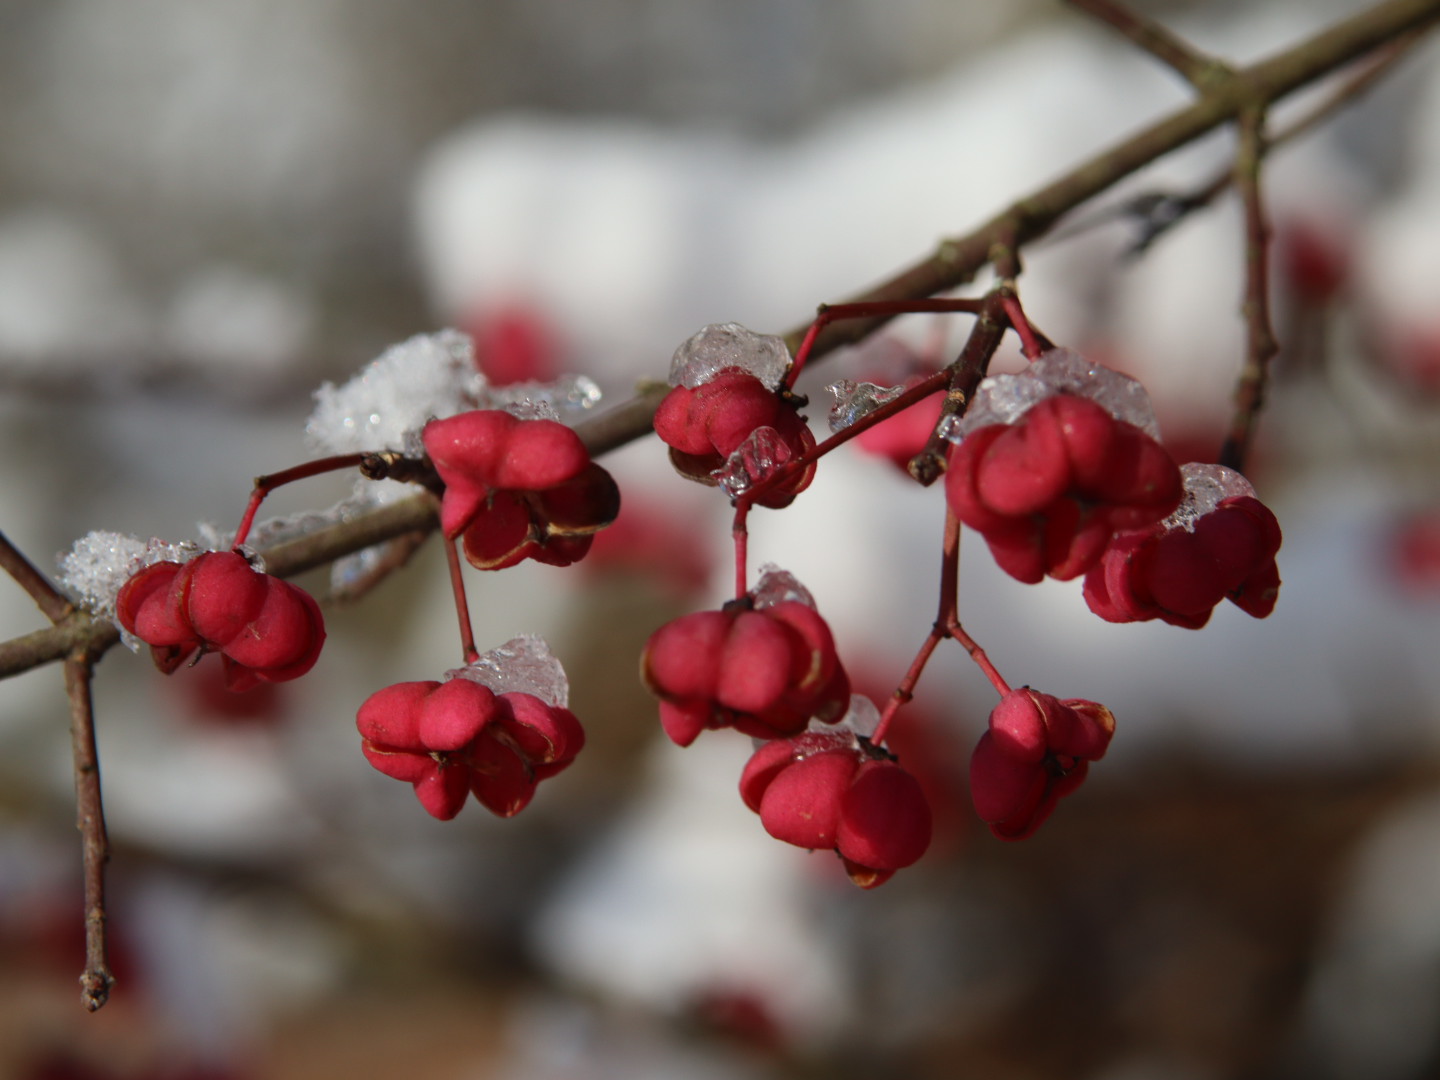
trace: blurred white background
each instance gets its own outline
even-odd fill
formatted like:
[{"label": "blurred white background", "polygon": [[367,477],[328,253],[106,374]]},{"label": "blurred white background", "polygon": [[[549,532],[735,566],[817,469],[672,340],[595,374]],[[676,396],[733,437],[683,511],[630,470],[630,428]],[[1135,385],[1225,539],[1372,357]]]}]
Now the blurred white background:
[{"label": "blurred white background", "polygon": [[[727,560],[724,500],[677,478],[649,439],[613,455],[638,556],[612,555],[606,574],[528,566],[470,581],[481,649],[523,632],[544,633],[566,664],[591,745],[519,818],[500,823],[475,806],[442,825],[358,754],[354,708],[385,682],[436,677],[460,656],[436,544],[359,604],[326,607],[330,642],[312,675],[228,716],[204,665],[168,680],[120,649],[97,669],[98,726],[111,831],[116,996],[93,1018],[78,1005],[80,900],[64,700],[57,668],[7,681],[0,711],[0,1077],[768,1077],[773,1076],[1422,1077],[1440,1068],[1440,835],[1433,789],[1440,700],[1440,320],[1440,72],[1433,43],[1322,132],[1272,159],[1281,363],[1253,474],[1286,529],[1280,607],[1263,623],[1226,609],[1202,632],[1099,624],[1072,584],[1026,588],[996,575],[976,537],[967,542],[961,615],[1013,682],[1106,702],[1119,718],[1113,754],[1031,843],[998,845],[971,818],[962,778],[990,693],[958,651],[939,653],[914,708],[912,760],[931,762],[941,828],[928,859],[872,894],[854,892],[825,853],[808,856],[769,840],[733,791],[749,745],[717,732],[683,753],[662,741],[635,660],[651,628],[724,593],[692,572]],[[916,258],[1187,98],[1176,78],[1058,3],[846,0],[395,3],[384,0],[2,0],[0,7],[0,434],[9,468],[0,492],[0,529],[44,568],[90,528],[184,540],[201,520],[234,527],[254,475],[301,461],[312,388],[349,375],[391,343],[450,324],[480,331],[519,311],[550,335],[556,367],[590,373],[616,402],[701,324],[734,319],[776,333]],[[1049,335],[1144,376],[1175,446],[1214,452],[1242,351],[1238,213],[1224,198],[1132,261],[1123,220],[1034,251],[1020,286],[1029,314]],[[941,507],[882,463],[844,452],[787,512],[755,516],[753,562],[775,559],[812,588],[852,670],[879,695],[897,680],[932,616]],[[1361,3],[1137,3],[1221,55],[1251,60],[1364,5]],[[1191,190],[1225,165],[1220,135],[1137,178],[1126,191]],[[328,505],[349,485],[315,481],[275,496],[276,512]],[[853,354],[829,360],[808,388],[822,429],[826,381],[875,361]],[[1307,242],[1333,257],[1341,287],[1306,292]],[[14,587],[0,606],[6,638],[42,624]],[[912,318],[894,333],[923,346],[936,324]]]}]

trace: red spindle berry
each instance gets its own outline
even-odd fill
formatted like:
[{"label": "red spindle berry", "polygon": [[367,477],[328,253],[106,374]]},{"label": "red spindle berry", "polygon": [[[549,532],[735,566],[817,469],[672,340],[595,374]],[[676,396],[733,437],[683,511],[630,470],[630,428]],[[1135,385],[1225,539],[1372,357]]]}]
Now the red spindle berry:
[{"label": "red spindle berry", "polygon": [[537,783],[565,769],[584,746],[583,727],[570,711],[518,690],[499,694],[476,682],[459,676],[443,683],[432,681],[400,683],[381,689],[363,703],[357,714],[357,727],[362,737],[362,752],[376,769],[390,777],[411,783],[421,804],[435,818],[447,821],[458,814],[470,794],[499,817],[513,816],[531,802]]},{"label": "red spindle berry", "polygon": [[[789,451],[789,458],[798,457],[815,446],[814,437],[793,403],[762,383],[756,376],[738,369],[726,369],[698,387],[675,386],[661,403],[653,420],[656,432],[669,447],[671,460],[677,471],[688,478],[711,486],[717,482],[711,474],[724,467],[728,458],[759,428],[771,427]],[[782,509],[813,480],[813,464],[757,499],[759,505]]]},{"label": "red spindle berry", "polygon": [[932,834],[931,811],[918,781],[882,751],[856,741],[847,731],[824,734],[809,732],[790,739],[777,739],[760,747],[745,768],[739,786],[745,804],[760,815],[765,830],[774,838],[808,849],[833,849],[841,857],[852,880],[866,889],[884,883],[895,871],[915,863],[928,847]]},{"label": "red spindle berry", "polygon": [[998,564],[1018,580],[1033,584],[1047,575],[1062,580],[1076,577],[1093,566],[1117,531],[1138,528],[1163,519],[1177,507],[1184,492],[1179,470],[1164,448],[1140,428],[1112,416],[1096,402],[1067,393],[1041,400],[1012,424],[994,424],[974,430],[952,453],[945,482],[949,504],[960,520],[984,535]]},{"label": "red spindle berry", "polygon": [[588,552],[590,536],[613,521],[619,510],[619,491],[608,471],[591,461],[587,449],[572,429],[552,420],[522,420],[500,410],[478,410],[428,423],[421,437],[433,464],[446,486],[441,507],[442,530],[449,539],[462,535],[466,558],[479,569],[500,570],[528,558],[556,565],[569,565]]},{"label": "red spindle berry", "polygon": [[661,724],[674,742],[686,747],[705,729],[732,727],[753,737],[768,738],[799,733],[813,716],[832,723],[846,712],[850,696],[849,683],[827,624],[811,607],[793,600],[756,610],[735,604],[724,610],[694,613],[668,623],[651,635],[642,657],[642,678],[660,700]]},{"label": "red spindle berry", "polygon": [[254,569],[242,555],[228,552],[205,552],[184,565],[163,561],[142,569],[120,589],[115,606],[119,623],[150,646],[158,668],[169,673],[197,649],[222,654],[228,687],[235,690],[249,689],[259,681],[276,682],[294,679],[308,672],[317,660],[326,637],[321,611],[311,595],[294,585]]},{"label": "red spindle berry", "polygon": [[1061,700],[1026,687],[1007,693],[989,716],[989,729],[981,738],[972,756],[970,772],[971,792],[976,811],[999,839],[1018,840],[1029,836],[1048,818],[1059,798],[1076,789],[1086,776],[1089,762],[1103,757],[1114,730],[1114,717],[1103,705],[1079,699]]},{"label": "red spindle berry", "polygon": [[1281,543],[1281,529],[1272,512],[1254,497],[1240,496],[1226,499],[1194,522],[1193,531],[1164,524],[1118,536],[1085,579],[1084,595],[1091,610],[1110,622],[1159,620],[1196,630],[1207,623],[1215,607],[1227,598],[1253,617],[1264,618],[1274,609],[1280,584],[1275,557]]}]

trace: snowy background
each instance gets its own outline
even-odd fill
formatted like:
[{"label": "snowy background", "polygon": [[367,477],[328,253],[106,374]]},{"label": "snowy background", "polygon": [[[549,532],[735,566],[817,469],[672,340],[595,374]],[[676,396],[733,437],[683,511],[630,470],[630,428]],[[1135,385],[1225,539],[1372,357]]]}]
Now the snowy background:
[{"label": "snowy background", "polygon": [[[78,1004],[80,901],[64,697],[53,667],[5,683],[0,708],[0,1077],[775,1077],[790,1076],[1421,1077],[1440,1067],[1440,470],[1440,55],[1432,43],[1323,133],[1273,157],[1279,330],[1287,345],[1252,476],[1286,530],[1278,611],[1263,623],[1224,609],[1203,632],[1099,623],[1070,584],[1026,588],[996,574],[973,536],[964,558],[961,616],[1011,681],[1108,704],[1118,717],[1112,754],[1032,842],[1001,846],[974,819],[958,781],[994,696],[957,649],[938,653],[909,721],[910,760],[927,762],[941,826],[927,860],[872,894],[854,891],[833,861],[770,842],[734,791],[747,740],[711,734],[683,753],[662,740],[635,661],[650,629],[723,596],[728,525],[722,498],[678,479],[648,439],[606,459],[626,491],[625,535],[594,571],[527,566],[470,580],[480,648],[541,632],[565,662],[589,747],[520,817],[499,823],[476,806],[441,825],[358,754],[354,708],[386,682],[437,677],[460,658],[437,545],[358,604],[327,606],[328,646],[313,674],[237,709],[198,668],[169,680],[121,649],[97,669],[98,726],[111,833],[116,995],[92,1018]],[[0,529],[44,568],[91,528],[187,540],[202,520],[233,529],[254,475],[304,460],[311,393],[418,333],[520,324],[543,337],[553,370],[585,372],[616,402],[705,322],[786,331],[1187,99],[1176,79],[1055,3],[855,0],[387,2],[382,0],[0,0],[0,435],[10,467],[0,491]],[[1121,258],[1134,230],[1116,221],[1033,251],[1021,287],[1028,313],[1050,336],[1145,377],[1168,440],[1213,453],[1242,349],[1238,212],[1225,198],[1134,261]],[[932,617],[942,509],[881,461],[840,453],[789,511],[755,515],[752,562],[777,561],[811,588],[856,676],[880,695],[901,673]],[[1219,54],[1244,61],[1300,38],[1358,2],[1142,4]],[[1220,135],[1136,179],[1126,191],[1190,190],[1224,165]],[[808,385],[822,426],[825,382],[884,364],[880,349],[829,360]],[[329,505],[350,485],[316,480],[275,496],[276,512]],[[893,331],[913,347],[958,346],[963,329],[912,317]],[[29,633],[42,618],[14,587],[0,603],[0,635]],[[1338,267],[1339,291],[1315,290],[1316,265]]]}]

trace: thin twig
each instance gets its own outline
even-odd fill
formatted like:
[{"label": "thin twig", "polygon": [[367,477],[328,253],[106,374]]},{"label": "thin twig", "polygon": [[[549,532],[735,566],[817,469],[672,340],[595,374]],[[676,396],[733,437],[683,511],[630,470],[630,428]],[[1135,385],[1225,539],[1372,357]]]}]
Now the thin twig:
[{"label": "thin twig", "polygon": [[1071,6],[1082,10],[1117,30],[1133,43],[1174,70],[1193,86],[1203,91],[1218,76],[1222,77],[1230,75],[1228,67],[1216,59],[1198,50],[1158,23],[1111,0],[1066,0]]},{"label": "thin twig", "polygon": [[110,855],[101,795],[99,764],[95,737],[91,689],[92,659],[81,651],[65,660],[64,674],[71,715],[71,731],[77,807],[77,825],[82,837],[86,963],[80,979],[83,1003],[88,1011],[96,1011],[105,1004],[114,981],[107,962],[104,868]]},{"label": "thin twig", "polygon": [[[1129,219],[1139,224],[1139,235],[1124,253],[1132,258],[1146,253],[1154,243],[1195,212],[1207,208],[1235,182],[1234,167],[1222,169],[1210,180],[1188,192],[1181,193],[1160,191],[1144,192],[1053,231],[1046,237],[1045,244],[1059,243],[1113,221]],[[1342,109],[1354,104],[1397,65],[1426,35],[1418,28],[1392,42],[1371,60],[1298,118],[1291,120],[1267,139],[1266,158],[1311,130]]]},{"label": "thin twig", "polygon": [[1268,266],[1269,262],[1270,226],[1265,212],[1260,180],[1260,170],[1265,151],[1264,112],[1256,109],[1242,115],[1235,167],[1236,183],[1244,207],[1246,284],[1242,310],[1246,326],[1247,355],[1235,392],[1236,411],[1219,457],[1220,464],[1241,472],[1252,442],[1259,412],[1263,405],[1270,364],[1278,349],[1270,318]]},{"label": "thin twig", "polygon": [[[965,286],[988,263],[997,242],[1019,250],[1046,233],[1062,216],[1158,158],[1201,137],[1250,108],[1263,107],[1351,61],[1440,20],[1440,0],[1387,0],[1245,70],[1205,91],[1197,101],[1085,161],[1055,181],[1016,202],[967,235],[943,241],[933,253],[851,302],[932,297]],[[267,568],[281,577],[297,573],[402,534],[435,528],[436,511],[429,495],[381,508],[282,546],[284,559],[266,551]],[[64,657],[79,645],[96,657],[119,639],[111,624],[77,611],[51,629],[0,644],[0,679]],[[575,426],[593,455],[609,451],[650,433],[654,411],[668,387],[651,383],[631,400]],[[811,359],[868,336],[888,319],[881,317],[831,324],[814,340]],[[809,320],[784,336],[793,352],[810,326]]]},{"label": "thin twig", "polygon": [[18,549],[8,539],[4,534],[0,532],[0,567],[14,579],[35,602],[45,616],[53,623],[58,622],[71,612],[73,606]]}]

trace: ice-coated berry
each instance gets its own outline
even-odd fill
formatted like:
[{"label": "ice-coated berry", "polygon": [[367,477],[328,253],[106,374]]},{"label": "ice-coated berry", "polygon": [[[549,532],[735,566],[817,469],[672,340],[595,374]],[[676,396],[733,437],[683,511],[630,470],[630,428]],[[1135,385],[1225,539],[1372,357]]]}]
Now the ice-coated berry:
[{"label": "ice-coated berry", "polygon": [[1179,469],[1162,446],[1140,428],[1116,418],[1091,399],[1059,393],[1037,403],[1012,424],[992,424],[972,431],[951,454],[946,481],[947,501],[959,520],[983,534],[998,564],[1018,580],[1034,584],[1047,575],[1063,581],[1081,575],[1093,567],[1117,531],[1141,528],[1166,518],[1179,504],[1184,492]]},{"label": "ice-coated berry", "polygon": [[1275,558],[1283,539],[1277,519],[1265,505],[1251,496],[1228,497],[1193,522],[1193,530],[1166,523],[1119,535],[1085,577],[1084,595],[1090,609],[1111,623],[1156,620],[1196,630],[1207,624],[1215,607],[1227,598],[1253,617],[1262,618],[1273,612],[1281,582]]},{"label": "ice-coated berry", "polygon": [[[722,370],[697,387],[675,386],[661,402],[653,419],[656,432],[669,447],[672,464],[683,476],[708,485],[717,484],[714,474],[725,469],[731,456],[742,449],[757,430],[768,427],[785,449],[783,460],[794,459],[815,446],[814,437],[793,403],[767,387],[753,374],[734,368]],[[758,505],[781,509],[810,484],[814,474],[813,463],[756,500]]]},{"label": "ice-coated berry", "polygon": [[459,813],[470,793],[496,816],[511,817],[530,803],[539,782],[566,768],[584,746],[584,730],[572,712],[517,690],[499,694],[466,677],[443,681],[404,682],[383,688],[364,701],[357,714],[357,728],[362,738],[362,752],[376,769],[390,777],[411,783],[422,806],[435,818],[448,821]]}]

